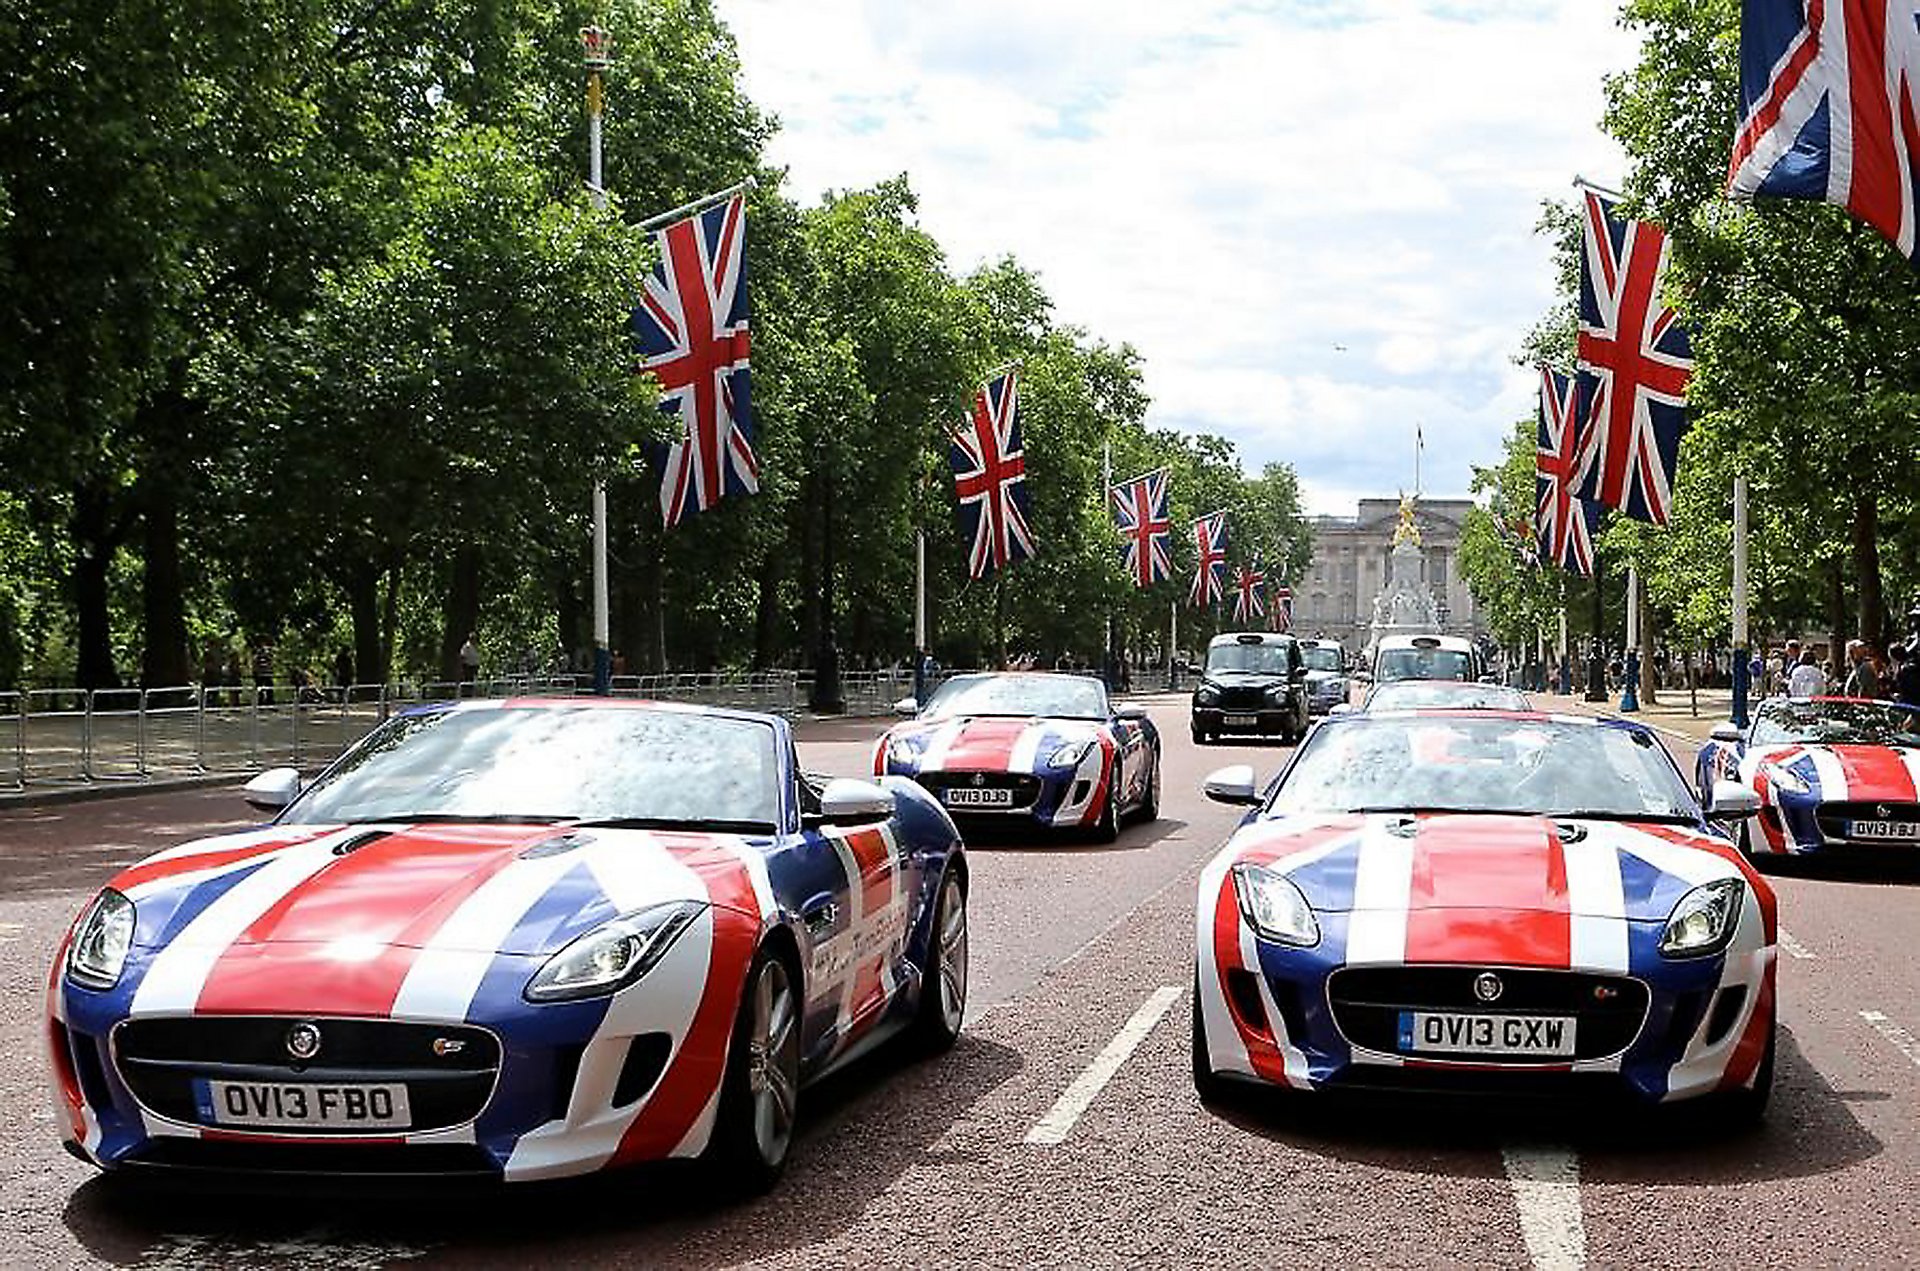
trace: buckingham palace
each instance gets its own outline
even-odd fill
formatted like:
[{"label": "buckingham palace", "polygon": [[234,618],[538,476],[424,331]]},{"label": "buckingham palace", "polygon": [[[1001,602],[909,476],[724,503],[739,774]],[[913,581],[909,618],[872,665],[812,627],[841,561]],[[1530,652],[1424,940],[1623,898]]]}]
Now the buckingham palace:
[{"label": "buckingham palace", "polygon": [[[1400,505],[1396,498],[1363,498],[1354,517],[1322,516],[1312,518],[1314,557],[1304,574],[1295,585],[1295,630],[1303,636],[1339,639],[1350,651],[1359,651],[1368,641],[1374,601],[1386,583]],[[1457,570],[1457,551],[1466,514],[1474,505],[1469,499],[1423,499],[1417,504],[1414,516],[1424,550],[1424,580],[1435,600],[1442,627],[1447,633],[1472,636],[1483,632],[1468,586]]]}]

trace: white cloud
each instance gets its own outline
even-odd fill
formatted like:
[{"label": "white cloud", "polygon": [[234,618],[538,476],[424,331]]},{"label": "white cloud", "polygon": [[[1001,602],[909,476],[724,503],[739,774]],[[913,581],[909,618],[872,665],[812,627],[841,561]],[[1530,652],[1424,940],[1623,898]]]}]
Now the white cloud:
[{"label": "white cloud", "polygon": [[1532,375],[1509,362],[1527,329],[1552,301],[1550,249],[1530,234],[1541,198],[1566,196],[1572,175],[1618,176],[1622,157],[1598,129],[1601,75],[1630,66],[1634,47],[1603,0],[1255,0],[884,2],[880,0],[718,0],[741,45],[748,92],[783,121],[771,157],[789,166],[797,195],[862,186],[906,170],[921,198],[922,218],[961,271],[1009,252],[1042,275],[1062,318],[1142,349],[1156,422],[1233,438],[1250,468],[1276,458],[1294,463],[1316,511],[1350,511],[1351,497],[1411,485],[1411,429],[1423,422],[1428,443],[1423,485],[1434,494],[1465,493],[1473,464],[1492,462],[1512,421],[1530,409]]}]

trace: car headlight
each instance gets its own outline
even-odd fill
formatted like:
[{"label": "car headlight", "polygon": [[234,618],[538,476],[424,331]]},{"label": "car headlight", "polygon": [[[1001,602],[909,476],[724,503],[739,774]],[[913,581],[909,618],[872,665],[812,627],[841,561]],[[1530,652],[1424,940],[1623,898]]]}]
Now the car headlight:
[{"label": "car headlight", "polygon": [[905,739],[897,739],[889,744],[886,751],[886,758],[888,765],[910,768],[917,764],[919,756],[918,751]]},{"label": "car headlight", "polygon": [[1700,885],[1685,894],[1675,906],[1662,933],[1658,947],[1660,954],[1670,958],[1686,958],[1704,956],[1719,952],[1729,943],[1736,927],[1745,891],[1745,884],[1738,878],[1728,878]]},{"label": "car headlight", "polygon": [[1318,944],[1320,932],[1312,909],[1297,886],[1284,875],[1261,866],[1244,864],[1233,867],[1232,876],[1242,914],[1261,937],[1292,946],[1309,947]]},{"label": "car headlight", "polygon": [[542,1003],[573,1000],[611,994],[638,980],[662,958],[680,934],[706,906],[699,901],[676,901],[610,920],[578,937],[549,958],[528,982],[523,995],[530,1001]]},{"label": "car headlight", "polygon": [[1760,770],[1773,788],[1797,795],[1805,795],[1811,793],[1811,787],[1800,775],[1781,765],[1773,763],[1762,764]]},{"label": "car headlight", "polygon": [[68,952],[66,972],[69,979],[82,987],[99,990],[111,988],[118,981],[131,945],[136,923],[136,908],[131,900],[109,887],[98,895],[76,925]]},{"label": "car headlight", "polygon": [[1060,746],[1050,755],[1047,765],[1058,768],[1075,768],[1083,761],[1094,743],[1091,738],[1066,743]]}]

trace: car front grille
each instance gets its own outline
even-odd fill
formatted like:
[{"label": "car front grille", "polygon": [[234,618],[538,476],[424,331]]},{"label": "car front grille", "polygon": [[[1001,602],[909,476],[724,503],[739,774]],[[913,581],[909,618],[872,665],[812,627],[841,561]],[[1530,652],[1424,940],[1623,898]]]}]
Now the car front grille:
[{"label": "car front grille", "polygon": [[920,774],[918,781],[938,800],[948,788],[1007,789],[1013,792],[1012,805],[992,808],[953,808],[957,813],[1023,811],[1030,810],[1038,800],[1042,787],[1040,778],[1031,774],[988,771],[977,772],[948,770]]},{"label": "car front grille", "polygon": [[[1638,1035],[1649,1011],[1650,994],[1645,984],[1631,977],[1571,971],[1474,966],[1342,967],[1329,978],[1328,997],[1337,1026],[1352,1045],[1390,1054],[1404,1053],[1399,1046],[1400,1014],[1412,1010],[1507,1016],[1567,1016],[1576,1020],[1574,1060],[1600,1059],[1624,1051]],[[1518,1067],[1570,1062],[1567,1056],[1421,1055],[1425,1058]],[[1474,992],[1475,978],[1489,970],[1498,976],[1504,989],[1496,1003],[1481,1002]]]},{"label": "car front grille", "polygon": [[[500,1066],[500,1045],[493,1033],[477,1027],[383,1020],[293,1016],[152,1017],[125,1021],[113,1033],[113,1059],[122,1079],[138,1101],[157,1115],[189,1124],[202,1124],[194,1083],[209,1080],[286,1085],[403,1084],[412,1120],[403,1130],[381,1130],[373,1133],[414,1133],[449,1128],[475,1120],[491,1095]],[[288,1054],[288,1031],[301,1022],[319,1027],[322,1048],[311,1062],[299,1063]],[[270,1131],[236,1125],[235,1130],[325,1138],[368,1133],[346,1126],[276,1127]]]},{"label": "car front grille", "polygon": [[1822,835],[1828,839],[1878,843],[1899,843],[1913,841],[1898,839],[1855,839],[1850,830],[1850,823],[1856,821],[1888,823],[1920,823],[1920,804],[1900,802],[1837,801],[1819,804],[1815,817]]},{"label": "car front grille", "polygon": [[1228,687],[1220,690],[1219,705],[1221,709],[1231,711],[1249,711],[1267,708],[1271,703],[1265,690],[1259,687]]}]

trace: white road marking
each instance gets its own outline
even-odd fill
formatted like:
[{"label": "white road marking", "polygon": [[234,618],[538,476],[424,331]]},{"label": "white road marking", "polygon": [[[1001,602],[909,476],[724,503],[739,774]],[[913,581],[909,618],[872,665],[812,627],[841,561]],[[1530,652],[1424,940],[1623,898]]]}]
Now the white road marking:
[{"label": "white road marking", "polygon": [[1817,960],[1817,955],[1801,943],[1782,927],[1777,932],[1777,943],[1780,949],[1796,960]]},{"label": "white road marking", "polygon": [[1073,1081],[1052,1107],[1032,1128],[1025,1137],[1026,1144],[1056,1145],[1064,1141],[1078,1120],[1125,1061],[1185,991],[1180,987],[1162,986],[1156,989],[1084,1071]]},{"label": "white road marking", "polygon": [[1920,1039],[1906,1029],[1894,1023],[1884,1014],[1878,1011],[1863,1010],[1858,1012],[1861,1018],[1917,1066],[1920,1066]]},{"label": "white road marking", "polygon": [[1577,1271],[1585,1266],[1585,1237],[1581,1210],[1578,1156],[1570,1151],[1551,1148],[1515,1148],[1503,1150],[1503,1164],[1517,1204],[1522,1234],[1531,1263],[1544,1271]]},{"label": "white road marking", "polygon": [[6,922],[0,922],[0,945],[11,943],[18,939],[24,928],[24,923]]}]

